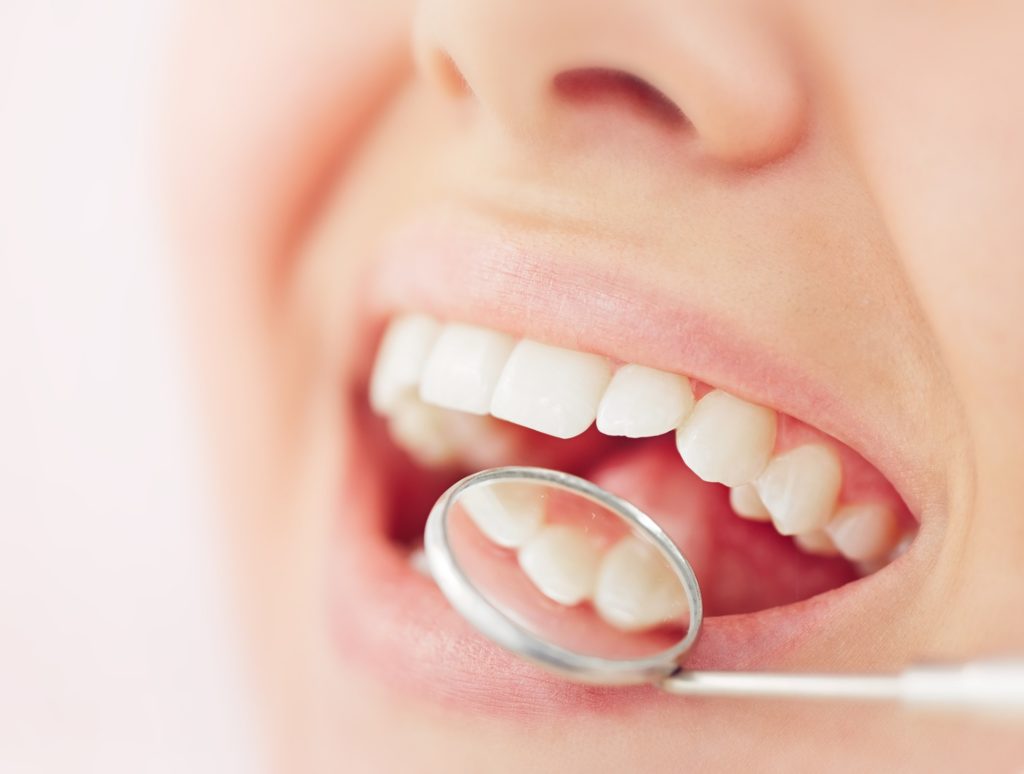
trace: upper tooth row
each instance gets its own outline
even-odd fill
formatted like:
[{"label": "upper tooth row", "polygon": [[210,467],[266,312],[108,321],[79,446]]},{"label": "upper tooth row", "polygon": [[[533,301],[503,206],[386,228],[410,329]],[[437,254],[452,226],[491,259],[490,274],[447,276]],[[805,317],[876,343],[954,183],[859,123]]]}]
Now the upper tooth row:
[{"label": "upper tooth row", "polygon": [[[581,434],[595,422],[603,434],[645,438],[675,430],[677,447],[684,462],[702,479],[732,487],[733,508],[742,516],[772,520],[780,533],[787,535],[818,533],[831,524],[843,478],[836,450],[824,444],[808,444],[773,456],[777,422],[776,412],[715,389],[695,402],[691,381],[686,377],[631,363],[616,368],[603,356],[556,347],[461,322],[442,324],[423,313],[396,317],[383,338],[370,387],[371,404],[378,413],[390,416],[408,395],[417,390],[424,403],[479,415],[489,415],[563,439]],[[861,554],[893,540],[896,520],[890,509],[874,510],[871,515],[846,520],[847,529],[830,529],[829,539],[842,549],[842,542],[862,541],[855,552]],[[871,547],[863,537],[866,530],[876,535]]]},{"label": "upper tooth row", "polygon": [[[426,315],[412,314],[395,319],[382,341],[370,389],[371,404],[378,413],[390,414],[408,391],[417,389],[421,398],[429,404],[480,415],[488,414],[556,437],[568,438],[581,434],[597,420],[598,429],[605,434],[638,437],[659,435],[678,428],[694,408],[693,392],[688,378],[637,365],[623,365],[614,372],[606,357],[547,345],[476,326],[458,323],[441,324]],[[764,413],[774,421],[774,412],[744,404]],[[774,442],[774,423],[769,441]]]}]

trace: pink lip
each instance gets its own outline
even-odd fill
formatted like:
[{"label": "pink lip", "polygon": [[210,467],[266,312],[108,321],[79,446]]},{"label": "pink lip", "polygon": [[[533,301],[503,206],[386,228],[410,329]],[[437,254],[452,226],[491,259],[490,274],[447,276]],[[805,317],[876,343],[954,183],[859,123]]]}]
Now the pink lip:
[{"label": "pink lip", "polygon": [[[570,260],[550,261],[544,248],[528,249],[522,241],[469,240],[421,223],[399,237],[395,249],[376,265],[369,289],[370,311],[364,319],[368,339],[389,315],[404,308],[429,312],[441,318],[476,322],[506,331],[695,376],[818,425],[816,417],[849,418],[842,439],[857,449],[875,443],[877,434],[853,418],[825,390],[760,353],[754,343],[729,336],[728,327],[710,319],[695,305],[681,311],[679,302],[629,277],[581,269]],[[332,550],[330,612],[334,639],[340,658],[364,664],[400,689],[468,711],[536,718],[575,712],[615,713],[655,701],[687,713],[689,704],[647,687],[606,689],[575,685],[500,650],[478,634],[452,610],[433,583],[412,570],[403,551],[387,538],[384,496],[389,483],[386,472],[354,444],[343,450],[344,504]],[[922,551],[912,550],[883,571],[805,601],[752,614],[706,618],[702,636],[685,662],[695,668],[736,669],[828,668],[802,657],[829,628],[829,640],[857,631],[865,614],[882,610],[895,619],[923,573]],[[342,437],[357,439],[382,429],[365,427],[364,407],[352,405]]]}]

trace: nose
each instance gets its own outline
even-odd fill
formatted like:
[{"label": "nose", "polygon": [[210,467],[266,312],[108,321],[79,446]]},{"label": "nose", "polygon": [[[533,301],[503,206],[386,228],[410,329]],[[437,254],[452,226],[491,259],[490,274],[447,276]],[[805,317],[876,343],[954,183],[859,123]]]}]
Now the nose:
[{"label": "nose", "polygon": [[432,81],[452,95],[471,95],[502,128],[521,137],[540,138],[559,129],[567,110],[579,109],[579,97],[631,93],[634,108],[639,100],[648,109],[629,113],[651,120],[682,122],[687,131],[676,132],[677,142],[693,142],[700,153],[733,165],[761,165],[778,159],[794,149],[806,127],[807,97],[791,47],[787,46],[780,20],[770,17],[769,3],[734,0],[422,0],[418,7],[415,42],[417,63]]}]

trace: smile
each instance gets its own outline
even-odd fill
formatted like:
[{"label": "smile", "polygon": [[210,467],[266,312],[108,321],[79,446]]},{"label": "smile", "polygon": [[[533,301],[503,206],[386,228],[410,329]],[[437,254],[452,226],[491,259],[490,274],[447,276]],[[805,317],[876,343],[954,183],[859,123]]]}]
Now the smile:
[{"label": "smile", "polygon": [[[581,283],[517,252],[446,247],[443,257],[421,229],[406,236],[369,285],[365,361],[350,389],[351,415],[363,444],[351,453],[334,571],[336,642],[341,651],[377,665],[383,673],[400,660],[404,682],[457,705],[506,711],[509,695],[517,711],[624,706],[645,692],[566,685],[488,644],[462,622],[420,570],[422,529],[433,502],[451,483],[469,472],[505,465],[544,465],[580,475],[647,511],[688,557],[701,583],[707,615],[704,632],[686,663],[714,668],[779,666],[789,645],[826,620],[864,614],[904,567],[920,521],[899,493],[899,476],[888,477],[868,457],[853,431],[844,442],[811,422],[831,405],[818,388],[781,369],[772,371],[761,357],[741,358],[738,342],[716,348],[720,336],[680,342],[690,332],[707,329],[705,320],[677,316],[656,335],[661,314],[679,315],[649,296],[643,306],[618,293],[612,306],[598,278],[589,297]],[[681,614],[680,600],[657,593],[658,577],[634,545],[605,545],[553,518],[537,503],[511,493],[470,507],[476,524],[492,543],[511,553],[535,588],[559,606],[589,606],[624,631],[652,627]],[[534,288],[507,278],[532,276]]]}]

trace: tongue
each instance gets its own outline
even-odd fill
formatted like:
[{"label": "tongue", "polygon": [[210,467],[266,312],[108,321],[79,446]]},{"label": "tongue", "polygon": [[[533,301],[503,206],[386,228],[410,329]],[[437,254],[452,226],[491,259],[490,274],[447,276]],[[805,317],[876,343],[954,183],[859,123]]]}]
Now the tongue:
[{"label": "tongue", "polygon": [[812,556],[797,549],[791,540],[778,534],[770,524],[751,522],[732,514],[726,487],[701,481],[682,463],[670,439],[660,438],[641,443],[634,443],[583,473],[589,480],[643,509],[666,531],[692,565],[701,585],[706,611],[710,616],[749,612],[799,601],[839,586],[857,577],[852,568],[845,560]]}]

